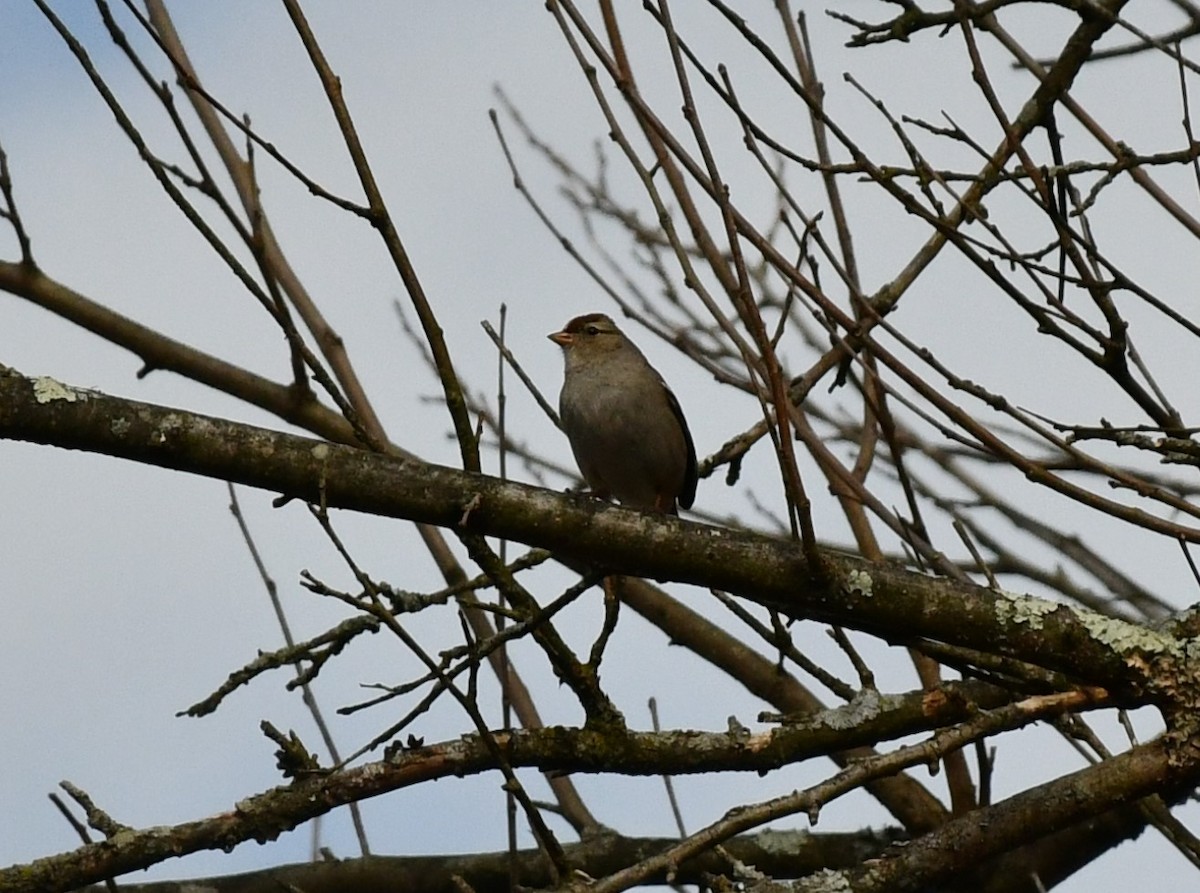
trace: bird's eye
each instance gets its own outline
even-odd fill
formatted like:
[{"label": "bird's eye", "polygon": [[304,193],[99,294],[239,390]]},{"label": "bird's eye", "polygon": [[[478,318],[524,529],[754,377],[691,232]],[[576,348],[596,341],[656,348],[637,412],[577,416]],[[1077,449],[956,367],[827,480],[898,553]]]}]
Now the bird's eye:
[{"label": "bird's eye", "polygon": [[600,329],[595,325],[588,325],[585,330],[588,335],[593,336],[600,334]]}]

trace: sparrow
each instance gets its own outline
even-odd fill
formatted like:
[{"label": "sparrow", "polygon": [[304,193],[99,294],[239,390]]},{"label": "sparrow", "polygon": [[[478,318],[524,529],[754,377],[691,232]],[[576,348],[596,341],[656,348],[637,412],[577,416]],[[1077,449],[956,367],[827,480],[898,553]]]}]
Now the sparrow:
[{"label": "sparrow", "polygon": [[638,348],[620,330],[606,314],[592,313],[573,318],[562,330],[547,336],[564,350],[565,370],[559,405],[562,428],[568,437],[577,465],[595,497],[616,499],[626,506],[672,514],[692,506],[697,486],[697,463],[693,441],[678,400]]}]

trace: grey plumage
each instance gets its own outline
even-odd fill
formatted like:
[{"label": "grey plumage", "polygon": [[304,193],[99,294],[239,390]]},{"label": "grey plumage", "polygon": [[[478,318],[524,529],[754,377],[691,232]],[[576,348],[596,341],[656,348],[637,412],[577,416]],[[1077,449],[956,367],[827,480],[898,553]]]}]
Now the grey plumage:
[{"label": "grey plumage", "polygon": [[562,331],[548,336],[563,348],[565,360],[564,384],[560,396],[560,418],[580,470],[596,497],[617,499],[624,505],[674,514],[692,505],[697,485],[696,457],[692,439],[677,399],[637,347],[632,343],[606,315],[595,313],[573,318]]}]

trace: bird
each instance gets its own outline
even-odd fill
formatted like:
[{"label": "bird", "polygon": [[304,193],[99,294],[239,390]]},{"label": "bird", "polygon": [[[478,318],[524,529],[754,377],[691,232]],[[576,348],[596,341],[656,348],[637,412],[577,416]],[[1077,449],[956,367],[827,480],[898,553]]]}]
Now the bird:
[{"label": "bird", "polygon": [[697,463],[693,440],[678,400],[635,344],[604,313],[590,313],[572,318],[562,330],[547,336],[563,349],[565,367],[559,407],[562,429],[567,436],[577,464],[594,497],[617,500],[625,506],[675,515],[693,504],[697,486]]}]

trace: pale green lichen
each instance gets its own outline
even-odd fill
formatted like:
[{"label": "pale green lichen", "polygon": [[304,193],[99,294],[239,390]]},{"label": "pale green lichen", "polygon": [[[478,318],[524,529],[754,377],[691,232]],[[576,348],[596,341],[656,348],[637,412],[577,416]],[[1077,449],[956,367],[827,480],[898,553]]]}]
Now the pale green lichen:
[{"label": "pale green lichen", "polygon": [[1070,607],[1031,596],[1002,592],[995,604],[996,617],[1003,623],[1018,623],[1028,625],[1031,629],[1040,630],[1044,625],[1044,617],[1059,609],[1070,611],[1093,638],[1120,654],[1132,652],[1182,656],[1183,644],[1175,637],[1126,621],[1110,617],[1079,607]]},{"label": "pale green lichen", "polygon": [[847,587],[850,592],[859,594],[865,597],[872,597],[873,593],[873,580],[871,576],[868,572],[856,569],[849,572],[847,576]]},{"label": "pale green lichen", "polygon": [[1183,647],[1179,639],[1123,620],[1109,617],[1090,611],[1075,609],[1080,622],[1094,639],[1122,654],[1135,651],[1144,653],[1183,656]]},{"label": "pale green lichen", "polygon": [[77,390],[52,378],[43,376],[33,379],[33,393],[36,401],[41,404],[62,400],[69,402],[88,399],[86,391]]},{"label": "pale green lichen", "polygon": [[1043,617],[1059,609],[1059,604],[1031,596],[1005,592],[1001,592],[1001,598],[995,602],[996,617],[1003,623],[1013,622],[1026,625],[1035,630],[1040,630],[1044,627]]},{"label": "pale green lichen", "polygon": [[1192,663],[1200,663],[1200,642],[1193,638],[1187,638],[1181,644],[1181,649],[1186,660]]},{"label": "pale green lichen", "polygon": [[830,729],[843,730],[857,727],[864,722],[877,717],[886,709],[894,709],[899,706],[901,699],[890,695],[881,695],[878,691],[871,689],[860,689],[845,707],[833,708],[814,715],[814,725],[820,725]]},{"label": "pale green lichen", "polygon": [[318,460],[324,461],[328,459],[330,454],[330,449],[328,445],[323,443],[315,445],[311,449],[312,455]]},{"label": "pale green lichen", "polygon": [[841,872],[830,869],[823,869],[798,880],[793,884],[792,889],[798,893],[840,893],[853,889],[847,877]]},{"label": "pale green lichen", "polygon": [[811,844],[811,833],[805,829],[782,830],[766,828],[754,837],[763,852],[787,855],[793,855],[802,847]]},{"label": "pale green lichen", "polygon": [[155,427],[155,437],[158,444],[165,444],[168,440],[168,434],[185,427],[186,419],[182,414],[172,412],[164,415]]}]

